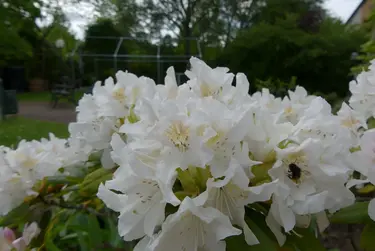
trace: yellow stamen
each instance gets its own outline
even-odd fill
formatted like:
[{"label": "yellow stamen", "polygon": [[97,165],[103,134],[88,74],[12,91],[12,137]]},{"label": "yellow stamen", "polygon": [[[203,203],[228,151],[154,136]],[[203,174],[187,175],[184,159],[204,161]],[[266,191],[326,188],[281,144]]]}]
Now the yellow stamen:
[{"label": "yellow stamen", "polygon": [[165,132],[165,134],[168,138],[174,145],[176,147],[182,152],[184,152],[188,150],[189,146],[188,139],[189,141],[189,131],[190,131],[189,127],[185,126],[181,121],[174,121]]}]

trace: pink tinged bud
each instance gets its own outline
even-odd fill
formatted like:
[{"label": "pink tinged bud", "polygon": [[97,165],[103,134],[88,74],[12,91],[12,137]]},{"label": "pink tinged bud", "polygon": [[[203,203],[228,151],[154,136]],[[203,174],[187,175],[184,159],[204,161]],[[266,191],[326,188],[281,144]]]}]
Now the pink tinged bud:
[{"label": "pink tinged bud", "polygon": [[11,244],[16,238],[15,234],[11,229],[6,227],[5,229],[4,227],[4,237],[9,244]]},{"label": "pink tinged bud", "polygon": [[18,238],[17,240],[13,241],[12,245],[14,249],[15,248],[18,251],[25,251],[27,247],[27,245],[24,239],[25,238],[20,237],[22,238]]}]

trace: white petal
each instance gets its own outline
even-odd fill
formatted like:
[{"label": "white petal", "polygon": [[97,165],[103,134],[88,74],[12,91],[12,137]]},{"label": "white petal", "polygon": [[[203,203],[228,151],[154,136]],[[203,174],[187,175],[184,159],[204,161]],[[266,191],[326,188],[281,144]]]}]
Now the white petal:
[{"label": "white petal", "polygon": [[103,201],[106,205],[109,208],[117,212],[121,212],[125,207],[127,203],[127,196],[122,194],[117,194],[111,191],[105,186],[101,183],[98,189],[97,197]]},{"label": "white petal", "polygon": [[194,198],[194,202],[196,206],[202,206],[207,202],[209,194],[208,190],[206,190],[206,191],[202,193],[198,196]]},{"label": "white petal", "polygon": [[250,109],[244,113],[241,118],[234,127],[231,128],[227,135],[228,139],[232,142],[240,142],[248,132],[248,128],[250,128],[252,124],[252,120],[251,119],[253,115],[253,113]]},{"label": "white petal", "polygon": [[31,240],[37,236],[39,235],[40,231],[39,227],[38,227],[37,223],[34,222],[29,225],[25,225],[23,232],[22,238],[23,238],[26,244],[26,245],[30,244]]},{"label": "white petal", "polygon": [[144,228],[144,219],[143,215],[138,214],[132,210],[130,209],[120,214],[118,224],[118,229],[119,235],[123,237],[125,241],[131,241],[135,239],[139,239],[145,235]]},{"label": "white petal", "polygon": [[122,148],[126,147],[126,145],[124,141],[122,140],[120,135],[116,133],[115,132],[112,136],[111,141],[111,145],[113,149],[124,149]]},{"label": "white petal", "polygon": [[346,185],[347,188],[349,189],[353,187],[354,186],[362,184],[367,183],[370,181],[366,179],[367,180],[352,179],[348,181]]},{"label": "white petal", "polygon": [[325,191],[318,194],[315,194],[311,196],[307,196],[304,201],[296,201],[294,205],[293,204],[293,209],[296,213],[301,215],[308,214],[314,214],[325,210],[325,204],[327,197],[328,192],[326,191]]},{"label": "white petal", "polygon": [[215,214],[215,213],[211,211],[216,211],[216,216],[217,218],[210,224],[212,229],[215,229],[216,240],[218,241],[230,236],[239,235],[243,232],[242,231],[238,229],[233,227],[228,217],[223,214],[217,210],[212,208],[209,212],[209,210],[205,210],[207,214]]},{"label": "white petal", "polygon": [[375,184],[375,168],[373,167],[371,167],[368,171],[368,179],[372,182],[370,183]]},{"label": "white petal", "polygon": [[162,224],[161,223],[164,221],[164,215],[165,205],[164,203],[160,203],[153,206],[148,212],[145,217],[144,224],[145,233],[149,236],[152,237],[154,233],[155,227]]},{"label": "white petal", "polygon": [[265,183],[261,185],[252,187],[249,187],[250,194],[247,202],[250,204],[256,202],[265,201],[269,200],[277,188],[276,184],[277,184],[278,181],[276,180],[274,181],[269,183]]},{"label": "white petal", "polygon": [[372,199],[369,204],[368,211],[370,218],[375,221],[375,199]]},{"label": "white petal", "polygon": [[256,236],[255,235],[251,230],[246,223],[245,223],[243,227],[243,231],[246,243],[249,245],[255,245],[260,243]]},{"label": "white petal", "polygon": [[158,251],[193,250],[205,250],[210,251],[225,250],[225,243],[220,244],[220,241],[231,235],[237,235],[242,234],[240,230],[233,227],[229,220],[229,218],[213,208],[204,208],[195,204],[196,201],[188,197],[186,197],[181,204],[178,211],[175,214],[169,215],[163,224],[161,233],[152,244],[153,250]]},{"label": "white petal", "polygon": [[306,228],[310,225],[311,221],[311,215],[296,215],[296,225],[297,227]]},{"label": "white petal", "polygon": [[317,214],[316,213],[316,217],[317,223],[319,230],[321,233],[325,231],[325,230],[330,224],[329,220],[325,211],[323,211],[321,212]]},{"label": "white petal", "polygon": [[202,251],[225,251],[226,249],[226,242],[224,241],[215,242],[213,241],[211,242],[207,241],[206,245],[202,248],[197,250]]},{"label": "white petal", "polygon": [[208,186],[213,187],[219,188],[224,186],[228,184],[231,181],[239,187],[242,188],[247,188],[248,186],[249,180],[244,170],[240,164],[236,159],[232,158],[231,159],[229,164],[229,168],[224,172],[224,179],[220,180],[221,179],[214,181],[214,179],[209,179],[207,183]]},{"label": "white petal", "polygon": [[140,240],[134,248],[133,251],[151,251],[150,242],[151,242],[151,238],[148,236],[146,236]]},{"label": "white petal", "polygon": [[248,94],[249,90],[249,86],[250,86],[249,82],[245,74],[243,73],[237,73],[236,76],[236,87],[243,95]]},{"label": "white petal", "polygon": [[266,222],[267,226],[268,226],[275,236],[280,246],[283,246],[286,240],[286,236],[282,233],[281,228],[281,226],[280,226],[272,215],[270,212],[266,218]]},{"label": "white petal", "polygon": [[104,150],[101,157],[101,163],[103,167],[103,168],[108,169],[114,168],[115,164],[112,159],[111,154],[111,153],[110,149],[106,148],[108,149],[104,149]]},{"label": "white petal", "polygon": [[16,240],[12,242],[12,246],[18,251],[25,251],[27,247],[27,245],[24,239],[22,238],[23,237],[19,238]]},{"label": "white petal", "polygon": [[143,135],[144,133],[144,125],[142,121],[139,121],[135,123],[126,123],[121,126],[119,130],[119,132],[124,133],[131,135]]},{"label": "white petal", "polygon": [[161,171],[156,175],[160,178],[159,185],[160,189],[162,194],[163,194],[163,201],[171,204],[176,207],[178,205],[182,202],[177,198],[172,189],[174,183],[176,179],[176,172],[173,170],[163,170],[160,168],[157,170]]},{"label": "white petal", "polygon": [[294,214],[292,210],[288,207],[282,203],[276,203],[278,208],[281,222],[286,232],[287,232],[291,231],[294,227],[296,223],[296,219]]}]

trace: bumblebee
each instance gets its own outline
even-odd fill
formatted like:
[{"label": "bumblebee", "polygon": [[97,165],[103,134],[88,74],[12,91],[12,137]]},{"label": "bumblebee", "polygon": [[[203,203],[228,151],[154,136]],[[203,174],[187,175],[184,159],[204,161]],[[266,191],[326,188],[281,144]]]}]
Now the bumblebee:
[{"label": "bumblebee", "polygon": [[289,167],[288,171],[288,175],[287,173],[288,178],[289,178],[294,181],[298,181],[301,177],[302,171],[300,167],[294,163],[290,163],[292,164],[289,164],[288,169]]}]

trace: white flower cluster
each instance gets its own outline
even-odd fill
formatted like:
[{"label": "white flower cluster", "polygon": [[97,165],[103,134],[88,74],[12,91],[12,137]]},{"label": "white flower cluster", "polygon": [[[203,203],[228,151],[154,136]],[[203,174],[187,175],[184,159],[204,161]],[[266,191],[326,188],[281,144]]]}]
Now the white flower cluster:
[{"label": "white flower cluster", "polygon": [[[100,185],[97,196],[110,208],[119,213],[118,232],[127,241],[140,239],[134,251],[202,250],[209,251],[226,251],[225,237],[243,234],[247,244],[252,245],[260,243],[246,221],[245,208],[260,202],[267,212],[266,222],[281,245],[286,241],[286,235],[296,227],[305,227],[315,218],[321,231],[328,225],[326,212],[331,213],[355,203],[355,195],[348,189],[354,185],[369,183],[375,184],[375,129],[367,130],[367,120],[375,114],[375,60],[368,72],[364,72],[349,86],[352,94],[349,104],[344,103],[337,114],[333,114],[330,105],[321,97],[308,95],[304,88],[298,87],[283,98],[275,97],[266,89],[249,96],[249,82],[244,74],[232,75],[227,68],[211,68],[199,59],[191,58],[191,70],[186,71],[188,82],[178,86],[173,68],[168,69],[164,84],[156,85],[151,79],[124,72],[117,72],[116,81],[110,77],[104,84],[96,83],[92,95],[86,95],[79,101],[77,121],[69,125],[70,137],[69,141],[57,139],[52,136],[50,140],[21,142],[16,150],[4,148],[0,155],[0,214],[5,214],[18,205],[30,193],[35,182],[47,176],[57,175],[61,167],[68,167],[87,160],[93,152],[100,153],[103,167],[108,168],[117,167],[112,179]],[[375,220],[375,201],[371,201],[368,214]],[[361,179],[353,179],[354,170],[362,175]]]},{"label": "white flower cluster", "polygon": [[[359,74],[356,80],[351,82],[349,87],[352,94],[349,101],[351,107],[356,111],[357,117],[357,121],[359,121],[359,114],[364,114],[361,119],[374,119],[375,115],[375,60],[372,60],[368,71],[365,71]],[[359,150],[354,152],[351,156],[351,162],[353,169],[361,174],[362,179],[353,179],[348,182],[347,186],[350,187],[354,185],[361,185],[367,183],[375,184],[375,129],[371,129],[366,131],[365,131],[359,140]],[[375,199],[372,199],[369,204],[368,212],[371,219],[375,221]],[[367,129],[365,124],[362,129]],[[363,121],[359,122],[363,124]]]},{"label": "white flower cluster", "polygon": [[[70,169],[74,172],[74,166],[87,160],[91,149],[87,146],[82,147],[82,144],[75,140],[71,139],[68,140],[56,138],[53,134],[50,134],[50,139],[41,139],[41,141],[21,141],[16,149],[4,147],[0,147],[0,215],[4,215],[21,204],[27,196],[33,195],[37,195],[37,191],[33,190],[34,185],[45,177],[52,176],[63,173],[68,174]],[[59,168],[65,167],[64,171]]]},{"label": "white flower cluster", "polygon": [[[113,161],[118,167],[112,179],[99,187],[98,197],[110,208],[120,213],[118,225],[119,234],[127,241],[143,238],[135,250],[225,250],[224,238],[243,233],[249,245],[257,244],[258,240],[245,221],[245,206],[257,202],[271,202],[266,221],[281,245],[286,241],[285,233],[292,231],[294,227],[309,224],[313,215],[318,219],[319,227],[323,230],[327,225],[326,212],[334,212],[355,202],[355,197],[346,185],[352,176],[353,150],[362,142],[361,128],[367,129],[365,109],[353,109],[344,103],[337,115],[333,114],[330,105],[321,97],[309,96],[304,88],[298,87],[285,98],[276,98],[266,89],[249,96],[249,84],[244,74],[232,75],[227,68],[211,68],[197,58],[191,58],[191,69],[185,72],[189,79],[187,83],[177,86],[173,68],[168,69],[164,85],[157,85],[145,78],[137,79],[133,74],[121,72],[117,74],[117,84],[111,78],[102,86],[96,84],[93,95],[86,95],[78,107],[79,115],[78,123],[71,125],[71,132],[82,137],[97,150],[108,149]],[[356,88],[351,83],[352,99],[358,102],[367,87]],[[373,107],[366,106],[367,110],[375,111],[375,98]],[[369,85],[362,82],[363,77],[358,77],[359,85]],[[363,73],[375,77],[374,72]],[[374,168],[372,162],[368,168]]]},{"label": "white flower cluster", "polygon": [[69,131],[72,138],[83,141],[95,151],[100,151],[102,154],[102,163],[104,167],[109,168],[113,167],[113,163],[110,157],[110,143],[112,134],[119,131],[119,129],[124,122],[124,118],[132,118],[134,106],[139,103],[139,97],[152,97],[153,94],[152,89],[156,84],[151,79],[144,77],[139,78],[133,74],[121,72],[116,73],[117,84],[112,78],[107,79],[103,87],[100,82],[95,83],[93,90],[93,95],[89,95],[85,94],[79,102],[77,109],[77,122],[69,124]]}]

